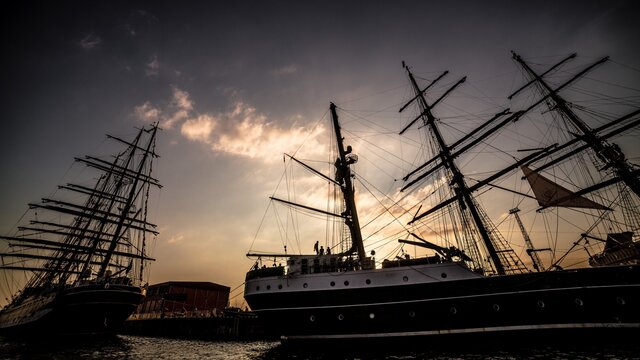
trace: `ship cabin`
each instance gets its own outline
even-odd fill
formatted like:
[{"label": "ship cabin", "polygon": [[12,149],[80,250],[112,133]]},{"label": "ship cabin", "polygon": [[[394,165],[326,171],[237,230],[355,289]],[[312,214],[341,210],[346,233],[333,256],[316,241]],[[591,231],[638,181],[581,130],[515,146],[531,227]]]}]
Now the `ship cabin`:
[{"label": "ship cabin", "polygon": [[[288,275],[298,275],[319,273],[352,271],[361,269],[360,262],[352,257],[346,257],[339,255],[312,255],[308,256],[302,256],[289,258],[287,261]],[[371,258],[366,258],[367,261],[371,262]]]},{"label": "ship cabin", "polygon": [[338,254],[334,255],[329,254],[327,255],[295,255],[287,257],[286,266],[286,270],[284,266],[275,264],[271,267],[264,265],[259,267],[260,257],[252,269],[246,274],[246,280],[257,278],[276,276],[284,276],[286,271],[286,276],[292,276],[321,273],[353,271],[375,268],[375,261],[373,257],[366,257],[364,262],[358,261],[357,257],[347,256]]}]

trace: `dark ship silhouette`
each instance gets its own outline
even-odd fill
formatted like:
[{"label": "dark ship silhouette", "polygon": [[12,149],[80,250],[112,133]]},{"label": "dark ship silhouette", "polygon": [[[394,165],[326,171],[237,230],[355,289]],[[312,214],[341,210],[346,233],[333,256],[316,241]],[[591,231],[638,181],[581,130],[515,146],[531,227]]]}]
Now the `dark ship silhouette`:
[{"label": "dark ship silhouette", "polygon": [[[52,335],[114,332],[132,314],[144,298],[143,275],[146,262],[154,260],[146,254],[147,241],[157,234],[156,225],[147,222],[149,189],[160,186],[158,180],[152,177],[152,161],[156,158],[155,143],[158,124],[140,130],[132,141],[108,136],[126,148],[107,160],[92,155],[74,160],[98,172],[97,181],[93,186],[71,183],[60,186],[55,198],[44,198],[38,203],[29,204],[30,209],[38,211],[34,219],[19,228],[15,235],[0,237],[9,247],[1,255],[0,268],[7,272],[32,274],[24,286],[0,312],[0,332],[5,335],[29,335],[43,333]],[[62,197],[69,193],[75,201]]]},{"label": "dark ship silhouette", "polygon": [[[582,70],[557,86],[551,85],[545,78],[576,57],[574,53],[542,73],[536,72],[515,52],[513,58],[530,80],[509,98],[521,94],[525,89],[536,88],[540,91],[519,111],[504,110],[453,140],[447,139],[442,130],[447,121],[436,117],[439,103],[465,81],[466,76],[433,96],[428,94],[447,73],[440,74],[423,89],[408,66],[403,63],[413,91],[412,97],[399,111],[415,106],[417,111],[399,133],[403,134],[419,125],[426,161],[405,175],[401,193],[425,189],[419,203],[403,207],[407,197],[392,198],[368,219],[365,227],[380,220],[383,213],[393,213],[393,219],[369,232],[380,234],[383,227],[405,216],[404,229],[387,236],[400,246],[411,245],[429,250],[427,256],[412,257],[404,252],[378,263],[365,249],[360,218],[356,208],[355,181],[367,189],[373,186],[353,170],[358,158],[345,141],[335,104],[330,109],[336,145],[333,165],[335,174],[319,171],[293,157],[291,164],[302,166],[335,189],[335,211],[297,204],[289,199],[271,197],[273,201],[289,208],[325,218],[337,229],[337,241],[329,240],[317,253],[305,254],[275,253],[251,251],[247,256],[259,259],[247,274],[244,295],[249,306],[287,342],[382,340],[462,336],[534,334],[539,337],[596,335],[601,339],[610,339],[637,334],[640,327],[640,269],[636,244],[640,223],[639,218],[640,172],[609,139],[620,134],[627,134],[640,124],[638,105],[631,105],[632,111],[592,127],[579,117],[572,104],[561,97],[561,91],[608,58],[604,58]],[[475,196],[488,188],[510,191],[518,198],[517,205],[533,204],[539,213],[546,211],[577,211],[592,220],[577,236],[568,252],[545,266],[538,253],[551,250],[534,247],[516,207],[509,212],[517,219],[525,241],[523,250],[531,259],[529,267],[497,229]],[[564,133],[565,141],[557,137],[540,139],[541,147],[524,150],[525,156],[511,156],[507,166],[473,182],[459,165],[461,158],[502,131],[546,105],[559,127],[552,134]],[[576,186],[563,185],[549,177],[554,167],[567,166],[572,158],[584,163],[591,175],[575,176],[576,172],[558,171],[557,174],[574,174],[574,180],[593,180],[591,184]],[[589,253],[592,266],[561,266],[561,261],[577,248],[593,249],[594,242],[607,244],[602,253]],[[508,189],[498,181],[512,175],[519,187],[515,190]],[[280,215],[280,224],[287,224],[296,217]],[[614,258],[610,253],[628,251],[630,256]],[[427,241],[424,233],[443,242]],[[286,266],[276,263],[280,257],[286,259]],[[273,258],[273,266],[260,265]],[[520,169],[524,176],[519,178],[516,174]]]}]

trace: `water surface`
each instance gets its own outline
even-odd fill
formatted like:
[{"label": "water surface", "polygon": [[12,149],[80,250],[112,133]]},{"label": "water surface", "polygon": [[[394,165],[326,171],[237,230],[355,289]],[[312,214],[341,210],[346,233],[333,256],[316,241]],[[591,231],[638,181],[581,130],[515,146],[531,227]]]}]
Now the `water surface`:
[{"label": "water surface", "polygon": [[410,360],[417,359],[494,359],[498,360],[515,359],[586,359],[640,359],[639,347],[624,348],[593,345],[586,348],[561,349],[556,347],[524,348],[504,350],[487,348],[476,350],[467,346],[463,349],[415,349],[410,351],[400,348],[391,348],[372,351],[368,349],[339,349],[307,348],[292,350],[275,341],[234,342],[174,339],[118,335],[114,336],[93,338],[40,339],[20,340],[0,338],[0,359],[225,359],[242,360],[255,359],[259,360],[292,359],[307,360],[330,359]]}]

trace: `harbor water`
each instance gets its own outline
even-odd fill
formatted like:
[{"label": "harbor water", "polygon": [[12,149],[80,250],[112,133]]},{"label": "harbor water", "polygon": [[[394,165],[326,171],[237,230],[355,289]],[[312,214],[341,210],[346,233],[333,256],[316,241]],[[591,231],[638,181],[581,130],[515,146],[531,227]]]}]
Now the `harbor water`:
[{"label": "harbor water", "polygon": [[285,359],[313,360],[320,359],[400,359],[404,360],[421,359],[599,359],[640,359],[639,347],[609,347],[603,344],[580,344],[580,339],[567,339],[568,342],[575,341],[578,346],[565,348],[548,347],[509,349],[501,349],[499,344],[492,346],[485,346],[480,350],[470,346],[452,347],[448,349],[424,349],[406,350],[402,348],[392,348],[369,351],[365,348],[355,349],[329,349],[323,348],[289,349],[276,341],[252,341],[248,342],[230,341],[213,341],[191,340],[118,335],[101,338],[56,339],[21,340],[0,338],[0,359],[226,359],[241,360],[258,359],[262,360]]}]

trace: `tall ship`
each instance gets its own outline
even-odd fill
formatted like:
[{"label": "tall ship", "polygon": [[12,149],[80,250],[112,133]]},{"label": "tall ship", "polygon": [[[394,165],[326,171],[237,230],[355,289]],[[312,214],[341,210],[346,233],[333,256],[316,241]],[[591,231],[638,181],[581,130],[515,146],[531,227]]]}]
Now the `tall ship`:
[{"label": "tall ship", "polygon": [[[474,114],[475,104],[444,105],[463,89],[466,77],[449,80],[448,71],[418,76],[403,62],[409,86],[401,102],[397,102],[401,121],[377,123],[368,116],[392,116],[388,109],[367,111],[342,109],[330,103],[333,148],[326,147],[330,159],[313,163],[293,154],[286,157],[286,170],[270,204],[278,230],[264,231],[266,245],[283,244],[279,251],[254,249],[263,245],[257,235],[247,256],[257,261],[246,275],[244,297],[248,305],[288,343],[404,339],[496,335],[553,337],[596,335],[601,340],[632,336],[640,331],[640,271],[638,251],[640,220],[640,170],[613,140],[637,150],[640,91],[624,97],[617,87],[615,96],[587,90],[583,83],[604,84],[590,80],[587,75],[609,61],[608,57],[586,64],[575,65],[576,53],[543,68],[513,53],[513,61],[524,78],[508,98],[510,109],[496,103],[491,95],[478,100],[486,105],[483,112]],[[302,190],[292,185],[297,180],[305,184],[318,184],[318,190]],[[371,150],[373,154],[357,154],[352,142]],[[349,116],[347,121],[355,130],[342,126],[342,115]],[[400,141],[402,145],[388,145],[388,138]],[[564,96],[577,94],[570,102]],[[369,166],[357,167],[365,160]]]},{"label": "tall ship", "polygon": [[147,221],[150,191],[161,186],[157,179],[152,176],[152,162],[156,158],[155,145],[158,124],[139,129],[132,141],[108,135],[110,142],[122,149],[113,155],[77,157],[75,162],[91,180],[60,185],[54,195],[29,204],[29,212],[34,217],[10,235],[1,236],[0,268],[3,272],[4,284],[21,286],[11,296],[9,303],[0,310],[0,333],[7,336],[40,333],[49,335],[106,333],[116,331],[144,299],[144,276],[149,261],[154,261],[147,255],[147,246],[158,233],[157,226]]}]

